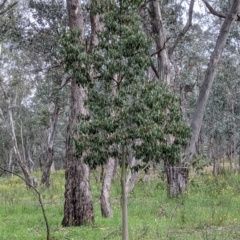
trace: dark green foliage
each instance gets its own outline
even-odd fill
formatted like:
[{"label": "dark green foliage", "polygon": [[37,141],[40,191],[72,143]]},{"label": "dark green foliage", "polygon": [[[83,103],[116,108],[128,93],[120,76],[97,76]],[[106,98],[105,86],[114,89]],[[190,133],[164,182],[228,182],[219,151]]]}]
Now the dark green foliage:
[{"label": "dark green foliage", "polygon": [[70,72],[72,71],[75,77],[76,81],[80,84],[86,84],[90,82],[90,78],[89,74],[90,68],[90,61],[91,63],[90,55],[87,54],[85,50],[84,42],[81,38],[81,31],[76,29],[69,32],[63,32],[59,38],[59,42],[61,46],[60,55],[59,57],[62,57],[65,64],[64,63],[64,68],[65,72]]},{"label": "dark green foliage", "polygon": [[[179,160],[182,146],[186,144],[186,140],[189,136],[190,130],[183,121],[179,108],[178,99],[171,94],[164,85],[160,85],[156,82],[146,82],[135,86],[137,95],[131,94],[125,96],[131,100],[119,98],[119,96],[111,96],[107,94],[103,94],[93,88],[89,92],[89,104],[91,115],[91,121],[87,121],[82,117],[80,123],[81,138],[76,141],[77,148],[80,152],[86,149],[90,150],[86,161],[93,167],[104,163],[109,156],[117,156],[121,155],[120,149],[119,145],[126,144],[131,147],[135,154],[136,158],[141,159],[145,162],[152,161],[158,162],[167,159],[173,162]],[[168,139],[172,136],[174,139],[173,143]],[[111,109],[115,113],[111,115]]]},{"label": "dark green foliage", "polygon": [[[113,5],[105,11],[102,20],[104,24],[104,29],[98,36],[99,40],[99,44],[94,50],[92,54],[87,54],[80,39],[80,33],[74,32],[68,33],[63,36],[61,42],[64,52],[66,67],[66,71],[73,70],[77,82],[88,87],[88,100],[84,103],[89,110],[89,116],[79,115],[79,129],[80,139],[74,139],[76,144],[77,154],[81,155],[83,151],[87,150],[88,154],[85,160],[92,168],[105,163],[109,156],[121,158],[121,150],[123,145],[127,146],[128,152],[132,152],[137,159],[142,159],[142,162],[167,160],[171,162],[179,161],[182,148],[190,134],[190,129],[183,121],[179,106],[179,101],[168,89],[165,85],[147,79],[146,71],[149,66],[150,62],[148,54],[151,43],[147,39],[145,34],[141,29],[141,21],[136,11],[138,5],[132,1],[125,1],[118,5]],[[93,76],[89,77],[90,67],[91,66]]]}]

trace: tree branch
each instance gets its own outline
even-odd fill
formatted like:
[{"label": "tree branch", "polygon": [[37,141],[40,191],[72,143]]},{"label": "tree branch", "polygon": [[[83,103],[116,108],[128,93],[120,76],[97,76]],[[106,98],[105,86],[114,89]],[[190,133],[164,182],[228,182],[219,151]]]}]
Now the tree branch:
[{"label": "tree branch", "polygon": [[159,79],[159,75],[156,68],[151,60],[151,67],[155,74],[158,79]]},{"label": "tree branch", "polygon": [[[15,2],[7,6],[7,8],[1,12],[0,11],[0,15],[2,15],[16,5],[18,2]],[[2,3],[0,6],[0,10],[4,5],[2,6]],[[3,4],[5,4],[6,1],[4,1]]]},{"label": "tree branch", "polygon": [[[218,12],[215,10],[213,8],[208,2],[209,1],[203,0],[202,0],[206,6],[208,10],[209,10],[212,15],[222,18],[226,18],[227,16],[226,14],[219,12]],[[236,21],[240,21],[240,17],[238,14],[236,20]]]},{"label": "tree branch", "polygon": [[4,171],[0,174],[0,178],[5,172],[5,170],[3,170]]},{"label": "tree branch", "polygon": [[195,0],[191,0],[188,13],[188,19],[186,24],[183,29],[178,35],[173,44],[169,49],[168,52],[170,58],[173,53],[176,47],[186,33],[188,31],[192,24],[192,20],[193,10]]},{"label": "tree branch", "polygon": [[0,169],[4,171],[3,172],[1,175],[5,172],[8,172],[18,177],[25,182],[28,186],[32,188],[37,195],[38,197],[38,201],[39,201],[42,212],[46,226],[47,232],[46,240],[50,240],[50,230],[48,222],[45,211],[41,197],[40,193],[39,192],[31,183],[27,182],[24,178],[17,174],[12,171],[6,169],[0,166]]},{"label": "tree branch", "polygon": [[2,4],[0,4],[0,10],[3,9],[5,4],[6,4],[7,0],[4,0]]}]

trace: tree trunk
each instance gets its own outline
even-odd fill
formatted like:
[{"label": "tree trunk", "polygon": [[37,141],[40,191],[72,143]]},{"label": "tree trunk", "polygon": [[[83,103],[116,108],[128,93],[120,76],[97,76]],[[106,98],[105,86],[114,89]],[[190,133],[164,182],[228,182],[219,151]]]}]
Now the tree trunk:
[{"label": "tree trunk", "polygon": [[219,160],[216,158],[214,158],[213,161],[214,161],[213,166],[213,175],[216,176],[220,174],[220,167]]},{"label": "tree trunk", "polygon": [[43,168],[43,171],[41,181],[41,185],[46,185],[44,186],[49,187],[50,185],[50,177],[51,167],[53,163],[53,159],[54,151],[53,147],[54,143],[54,139],[55,133],[56,125],[58,118],[60,108],[58,104],[56,103],[55,102],[54,111],[50,119],[48,134],[47,149],[47,158]]},{"label": "tree trunk", "polygon": [[232,138],[233,146],[233,154],[234,168],[234,172],[238,172],[239,170],[237,155],[237,143],[236,128],[237,128],[236,125],[236,121],[234,107],[234,101],[233,96],[232,94],[231,100],[232,116],[233,132]]},{"label": "tree trunk", "polygon": [[144,171],[149,167],[150,163],[147,164],[143,169],[136,171],[133,168],[137,166],[137,165],[141,165],[142,161],[140,160],[136,160],[134,156],[133,158],[131,155],[131,161],[129,165],[130,165],[130,171],[127,177],[126,184],[126,195],[129,196],[129,195],[133,190],[137,181],[137,180],[142,172]]},{"label": "tree trunk", "polygon": [[84,162],[84,158],[87,153],[83,153],[81,158],[76,157],[74,143],[72,138],[77,137],[77,133],[75,128],[77,124],[77,117],[81,110],[82,114],[86,114],[86,110],[83,105],[84,99],[86,98],[86,94],[83,88],[78,86],[75,81],[72,81],[71,88],[71,102],[70,117],[67,129],[67,146],[66,155],[67,163],[65,175],[66,182],[65,187],[65,196],[64,213],[64,217],[62,223],[63,226],[79,226],[85,224],[94,222],[94,218],[92,198],[90,186],[89,175],[89,168]]},{"label": "tree trunk", "polygon": [[153,1],[150,1],[150,6],[152,13],[152,20],[154,39],[156,43],[156,47],[157,61],[158,65],[157,72],[159,80],[165,82],[168,86],[170,83],[170,65],[166,44],[166,40],[162,17],[159,4],[159,1],[155,0],[151,0]]},{"label": "tree trunk", "polygon": [[188,178],[189,174],[189,170],[187,167],[183,167],[179,164],[180,165],[173,165],[171,164],[167,161],[165,161],[165,170],[167,178],[167,188],[168,196],[176,198],[177,197],[181,194],[185,192],[187,189]]},{"label": "tree trunk", "polygon": [[4,95],[7,104],[9,119],[9,123],[11,131],[11,135],[13,146],[14,153],[16,157],[16,159],[23,173],[24,177],[25,178],[27,187],[28,187],[34,183],[30,176],[26,163],[22,157],[22,156],[19,149],[16,135],[15,130],[15,123],[13,119],[12,106],[11,101],[8,94],[5,89],[3,83],[2,79],[1,81],[2,81],[1,85]]},{"label": "tree trunk", "polygon": [[217,146],[218,144],[218,143],[217,139],[213,138],[212,149],[213,163],[213,175],[215,175],[216,176],[220,174],[220,164],[218,159],[219,159]]},{"label": "tree trunk", "polygon": [[[164,82],[168,85],[170,85],[170,63],[169,59],[173,53],[175,48],[186,33],[190,27],[192,23],[192,17],[194,4],[194,0],[191,0],[189,7],[188,19],[186,25],[178,35],[174,42],[172,46],[168,48],[167,46],[164,27],[163,25],[163,21],[161,13],[159,1],[155,0],[150,0],[150,8],[152,13],[151,20],[153,28],[153,33],[154,39],[156,43],[156,50],[158,65],[157,73],[159,80]],[[165,164],[165,168],[168,181],[167,182],[167,186],[170,196],[176,196],[181,193],[185,191],[187,186],[187,182],[186,178],[188,177],[188,172],[184,166],[177,166],[171,165],[166,162]]]},{"label": "tree trunk", "polygon": [[[75,148],[73,138],[78,138],[77,127],[79,114],[87,115],[88,113],[87,109],[84,106],[84,102],[86,99],[86,93],[85,89],[80,86],[76,83],[75,79],[72,79],[71,84],[71,91],[70,112],[69,121],[67,129],[66,152],[66,156],[67,164],[66,162],[65,180],[66,178],[65,192],[64,217],[61,224],[64,226],[79,226],[85,224],[94,222],[94,216],[93,209],[92,196],[90,187],[89,174],[89,168],[84,162],[84,158],[86,154],[84,152],[80,158],[76,156],[75,152]],[[69,25],[71,29],[77,29],[81,30],[81,37],[84,38],[84,23],[81,6],[81,0],[67,0],[67,4],[69,19]]]},{"label": "tree trunk", "polygon": [[122,146],[122,158],[121,180],[122,198],[121,197],[122,213],[122,240],[128,240],[128,217],[127,202],[126,185],[126,146]]},{"label": "tree trunk", "polygon": [[115,159],[110,157],[108,160],[108,161],[105,168],[105,175],[102,183],[101,198],[101,208],[102,216],[108,218],[114,217],[113,216],[112,211],[110,203],[110,191],[112,178],[113,176]]},{"label": "tree trunk", "polygon": [[92,199],[89,180],[89,168],[83,161],[83,159],[74,159],[74,157],[68,164],[65,174],[66,183],[65,188],[65,196],[64,213],[64,217],[62,221],[62,225],[66,227],[67,226],[79,226],[94,222],[93,208]]},{"label": "tree trunk", "polygon": [[117,175],[118,171],[119,159],[115,159],[114,166],[113,175],[113,179],[117,178],[117,177],[118,173]]}]

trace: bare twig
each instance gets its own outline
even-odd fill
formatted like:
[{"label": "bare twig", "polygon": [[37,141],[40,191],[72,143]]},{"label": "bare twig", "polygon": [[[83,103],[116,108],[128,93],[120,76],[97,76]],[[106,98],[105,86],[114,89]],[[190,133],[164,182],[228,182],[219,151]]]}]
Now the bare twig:
[{"label": "bare twig", "polygon": [[192,19],[194,3],[195,0],[191,0],[188,13],[188,19],[186,24],[183,29],[178,35],[173,44],[169,49],[168,52],[169,56],[171,56],[174,50],[183,37],[189,29],[191,27],[192,23]]},{"label": "bare twig", "polygon": [[[202,0],[212,15],[222,18],[226,18],[227,15],[223,13],[217,11],[213,9],[213,8],[209,3],[208,1],[204,0]],[[236,21],[240,21],[240,17],[238,14],[236,20]]]},{"label": "bare twig", "polygon": [[48,222],[45,211],[41,197],[40,193],[39,192],[31,183],[27,182],[24,178],[17,174],[12,171],[6,169],[0,166],[0,169],[4,171],[4,172],[8,172],[18,177],[25,182],[28,186],[32,188],[37,195],[38,196],[38,200],[40,204],[42,212],[46,227],[47,234],[46,236],[46,240],[50,240],[50,230]]},{"label": "bare twig", "polygon": [[72,76],[70,75],[66,77],[64,75],[64,79],[63,77],[62,82],[60,88],[57,89],[60,90],[64,88],[67,84],[68,83],[69,83],[72,78]]},{"label": "bare twig", "polygon": [[[7,8],[1,12],[0,11],[0,15],[2,15],[16,5],[18,2],[15,2],[7,6]],[[1,9],[1,8],[0,7],[0,9]]]},{"label": "bare twig", "polygon": [[5,172],[5,170],[3,170],[4,171],[0,174],[0,178]]},{"label": "bare twig", "polygon": [[159,78],[159,75],[155,66],[154,65],[154,64],[151,60],[151,65],[152,69],[154,72],[157,78]]},{"label": "bare twig", "polygon": [[2,4],[0,4],[0,10],[3,9],[5,4],[6,4],[7,0],[3,0]]},{"label": "bare twig", "polygon": [[155,56],[153,55],[159,54],[162,50],[166,48],[166,43],[168,40],[164,42],[163,47],[154,52],[150,54],[150,57]]}]

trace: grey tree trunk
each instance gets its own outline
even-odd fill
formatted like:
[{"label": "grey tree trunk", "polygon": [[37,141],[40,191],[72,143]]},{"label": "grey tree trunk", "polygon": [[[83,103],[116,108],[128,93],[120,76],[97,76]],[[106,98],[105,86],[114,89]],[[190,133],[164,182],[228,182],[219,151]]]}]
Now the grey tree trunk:
[{"label": "grey tree trunk", "polygon": [[122,166],[121,173],[121,183],[122,195],[121,199],[122,211],[122,240],[128,240],[129,235],[128,232],[128,217],[127,200],[128,200],[126,192],[126,146],[122,146],[122,161],[121,168]]},{"label": "grey tree trunk", "polygon": [[127,177],[126,184],[126,192],[127,196],[133,191],[135,184],[138,178],[142,171],[137,171],[131,170],[134,167],[141,163],[141,161],[134,159],[136,158],[131,156],[132,159],[131,160],[130,165],[129,163],[130,167],[130,171]]},{"label": "grey tree trunk", "polygon": [[200,90],[197,102],[192,121],[191,125],[192,129],[192,134],[191,138],[190,143],[185,152],[187,157],[182,161],[186,164],[191,162],[192,158],[195,153],[196,148],[195,147],[198,140],[199,135],[201,128],[202,123],[205,109],[211,87],[217,71],[217,67],[219,62],[229,34],[232,26],[237,17],[240,5],[240,0],[234,0],[224,21],[221,28],[216,44],[206,71],[205,77]]},{"label": "grey tree trunk", "polygon": [[150,163],[147,164],[143,169],[136,171],[134,171],[134,167],[138,166],[136,165],[141,165],[142,161],[140,160],[136,160],[135,157],[131,156],[131,162],[129,163],[130,171],[128,174],[126,181],[126,192],[127,198],[131,192],[132,192],[139,177],[143,171],[144,171],[149,167]]},{"label": "grey tree trunk", "polygon": [[41,185],[46,185],[44,186],[49,187],[50,185],[50,176],[51,168],[53,164],[53,159],[54,151],[53,147],[54,143],[55,132],[56,126],[58,119],[60,108],[58,104],[59,103],[55,103],[54,108],[54,110],[50,119],[49,126],[48,134],[47,147],[47,156],[46,161],[43,167],[43,171],[41,181]]},{"label": "grey tree trunk", "polygon": [[[168,86],[170,83],[170,74],[171,68],[169,59],[173,53],[176,47],[189,29],[192,24],[192,17],[194,4],[195,0],[191,0],[190,2],[187,22],[185,26],[176,38],[172,46],[167,46],[167,45],[161,12],[160,5],[159,1],[155,0],[151,0],[149,4],[150,4],[150,8],[152,13],[151,20],[153,28],[153,33],[154,39],[156,43],[156,50],[158,65],[157,73],[159,80],[165,82]],[[174,197],[186,189],[187,185],[188,172],[185,167],[180,164],[176,166],[169,164],[165,159],[165,169],[168,181],[167,182],[167,186],[169,195]]]},{"label": "grey tree trunk", "polygon": [[83,88],[78,86],[75,81],[72,81],[71,86],[71,105],[69,121],[67,129],[67,140],[66,144],[67,146],[66,153],[67,167],[66,165],[65,178],[66,182],[65,187],[65,196],[64,213],[64,217],[62,221],[62,226],[78,226],[94,222],[94,216],[93,209],[92,196],[90,187],[89,174],[89,168],[84,162],[84,157],[86,153],[83,153],[81,158],[76,157],[74,143],[72,138],[77,137],[77,133],[75,128],[77,124],[77,118],[78,114],[81,111],[86,114],[85,110],[83,107],[83,103],[86,96],[85,92]]},{"label": "grey tree trunk", "polygon": [[160,9],[159,1],[155,0],[151,0],[153,1],[150,1],[150,8],[152,12],[152,23],[154,31],[153,33],[154,35],[154,39],[156,43],[156,50],[158,66],[157,71],[159,80],[165,82],[168,86],[170,83],[170,65],[169,58],[166,45],[166,40],[162,17]]},{"label": "grey tree trunk", "polygon": [[180,164],[176,165],[176,164],[173,165],[171,164],[167,161],[165,161],[165,170],[167,178],[167,188],[168,196],[171,197],[175,198],[177,197],[187,189],[188,180],[189,172],[188,167],[185,167]]},{"label": "grey tree trunk", "polygon": [[1,87],[3,91],[4,95],[8,110],[9,122],[11,133],[10,133],[12,140],[14,153],[16,157],[16,159],[23,173],[24,177],[25,178],[27,187],[30,187],[32,184],[34,187],[34,183],[33,179],[31,179],[27,165],[22,156],[20,152],[16,135],[15,130],[15,123],[13,117],[12,107],[11,100],[9,96],[7,91],[6,91],[2,80],[0,80],[1,82]]},{"label": "grey tree trunk", "polygon": [[[73,139],[78,137],[78,135],[76,127],[78,123],[78,119],[77,118],[80,113],[85,115],[89,114],[87,110],[84,106],[84,102],[87,98],[85,89],[78,85],[73,77],[71,82],[71,93],[70,110],[69,121],[67,129],[66,152],[66,162],[67,160],[65,175],[66,182],[65,187],[65,193],[64,216],[62,223],[63,226],[78,226],[94,222],[94,214],[93,209],[92,196],[90,187],[89,174],[89,168],[84,162],[84,157],[86,153],[83,153],[81,157],[77,157],[75,153],[75,148],[74,144]],[[71,30],[76,29],[81,30],[81,37],[84,38],[84,23],[82,11],[81,6],[81,0],[67,0],[67,4],[69,19],[69,25]]]},{"label": "grey tree trunk", "polygon": [[113,215],[110,203],[110,193],[111,183],[113,176],[114,169],[115,159],[110,157],[105,167],[105,175],[102,183],[101,198],[101,208],[102,216],[108,218],[114,217],[113,216]]}]

